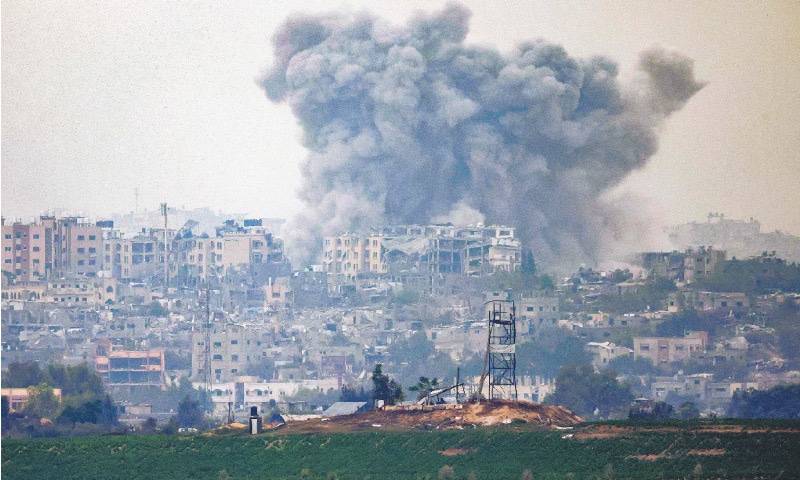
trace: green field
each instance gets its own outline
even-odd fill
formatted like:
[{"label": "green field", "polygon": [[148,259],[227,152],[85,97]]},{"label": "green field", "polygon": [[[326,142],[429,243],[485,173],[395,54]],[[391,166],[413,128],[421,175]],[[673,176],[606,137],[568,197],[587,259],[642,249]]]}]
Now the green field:
[{"label": "green field", "polygon": [[510,427],[439,431],[338,433],[330,434],[261,435],[113,436],[56,439],[8,440],[2,441],[2,475],[3,479],[196,478],[278,478],[400,479],[435,478],[521,479],[528,471],[534,479],[598,478],[800,478],[800,422],[761,421],[671,422],[658,424],[594,424],[567,431],[535,431]]}]

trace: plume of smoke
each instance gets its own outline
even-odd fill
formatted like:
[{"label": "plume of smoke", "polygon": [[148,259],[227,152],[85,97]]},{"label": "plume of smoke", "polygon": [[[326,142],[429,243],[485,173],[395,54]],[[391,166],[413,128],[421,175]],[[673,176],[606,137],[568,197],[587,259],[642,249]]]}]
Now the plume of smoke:
[{"label": "plume of smoke", "polygon": [[406,223],[424,224],[453,215],[514,226],[541,266],[597,261],[616,240],[630,234],[626,213],[602,196],[633,170],[642,167],[657,149],[656,126],[704,86],[694,79],[692,61],[682,55],[657,48],[642,53],[640,60],[641,79],[628,89],[619,85],[617,64],[605,58],[574,59],[560,46],[540,40],[523,43],[508,54],[464,44],[471,12],[453,3],[437,14],[415,16],[405,28],[392,27],[366,14],[351,18],[333,16],[289,18],[274,37],[275,62],[260,82],[271,101],[288,101],[304,130],[304,145],[310,152],[303,168],[304,181],[300,194],[307,208],[287,225],[287,247],[294,260],[310,261],[321,247],[321,237],[385,224]]}]

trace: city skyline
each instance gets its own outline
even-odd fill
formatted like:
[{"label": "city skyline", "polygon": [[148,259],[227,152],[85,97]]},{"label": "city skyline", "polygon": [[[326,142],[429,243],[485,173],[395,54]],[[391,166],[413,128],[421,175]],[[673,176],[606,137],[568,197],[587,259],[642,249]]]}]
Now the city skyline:
[{"label": "city skyline", "polygon": [[[2,212],[5,217],[27,219],[55,207],[96,217],[145,209],[156,210],[161,202],[188,209],[204,207],[256,217],[290,218],[304,208],[296,197],[307,152],[301,145],[301,131],[287,104],[271,103],[256,82],[274,62],[270,40],[284,20],[298,10],[289,1],[229,5],[166,3],[73,5],[68,9],[56,2],[3,2],[2,177]],[[794,27],[800,15],[800,5],[788,2],[761,4],[698,2],[687,4],[616,2],[522,2],[500,5],[461,2],[472,12],[465,44],[486,46],[506,53],[522,41],[540,38],[563,46],[571,56],[587,59],[600,54],[619,63],[621,80],[631,79],[639,53],[659,44],[694,59],[695,75],[706,86],[659,128],[659,150],[643,168],[628,175],[609,194],[646,204],[649,216],[656,226],[703,220],[709,212],[723,212],[728,218],[760,220],[764,231],[780,230],[800,236],[800,219],[795,210],[800,181],[797,154],[800,149],[800,97],[796,94],[800,76],[800,36]],[[301,10],[306,13],[370,11],[396,26],[405,24],[414,11],[439,12],[446,2],[407,2],[374,6],[366,2],[305,2]]]}]

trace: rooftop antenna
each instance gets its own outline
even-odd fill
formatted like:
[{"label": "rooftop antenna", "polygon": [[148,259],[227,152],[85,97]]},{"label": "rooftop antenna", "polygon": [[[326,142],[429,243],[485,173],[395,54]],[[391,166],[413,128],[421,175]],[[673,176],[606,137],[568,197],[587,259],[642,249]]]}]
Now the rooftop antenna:
[{"label": "rooftop antenna", "polygon": [[210,347],[211,339],[211,333],[212,323],[210,309],[210,292],[207,284],[206,286],[206,321],[204,325],[204,348],[203,352],[204,366],[204,380],[206,392],[210,395],[212,390],[211,363]]},{"label": "rooftop antenna", "polygon": [[167,203],[161,203],[161,213],[164,218],[164,290],[166,294],[169,281],[168,258],[168,235],[167,231],[168,225],[168,212]]}]

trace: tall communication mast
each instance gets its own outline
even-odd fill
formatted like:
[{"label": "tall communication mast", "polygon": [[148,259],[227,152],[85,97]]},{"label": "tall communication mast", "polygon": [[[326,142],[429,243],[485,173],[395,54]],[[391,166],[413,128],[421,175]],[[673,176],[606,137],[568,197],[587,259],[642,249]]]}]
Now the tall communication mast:
[{"label": "tall communication mast", "polygon": [[168,224],[168,212],[167,203],[161,203],[161,212],[164,218],[164,288],[166,294],[169,281],[168,258],[168,230],[167,232]]},{"label": "tall communication mast", "polygon": [[485,304],[488,315],[488,334],[486,354],[484,361],[484,365],[479,384],[478,399],[482,393],[484,383],[488,373],[489,383],[489,390],[488,395],[490,399],[496,398],[517,399],[515,344],[516,336],[516,317],[514,301],[494,300]]},{"label": "tall communication mast", "polygon": [[204,325],[204,348],[203,352],[204,368],[204,379],[206,392],[210,395],[212,391],[211,352],[211,338],[212,322],[210,306],[210,293],[208,287],[206,289],[206,319]]}]

